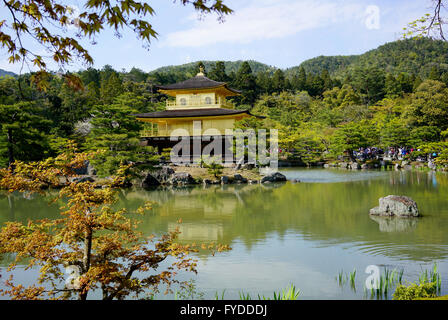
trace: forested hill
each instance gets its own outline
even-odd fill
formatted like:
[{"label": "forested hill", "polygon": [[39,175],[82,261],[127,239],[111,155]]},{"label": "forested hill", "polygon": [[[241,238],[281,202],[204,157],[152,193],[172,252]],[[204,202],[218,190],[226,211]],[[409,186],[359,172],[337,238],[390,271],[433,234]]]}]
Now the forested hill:
[{"label": "forested hill", "polygon": [[15,73],[11,72],[1,69],[0,70],[0,77],[5,76],[9,75],[8,76],[16,77],[17,75]]},{"label": "forested hill", "polygon": [[[332,56],[320,56],[307,60],[296,66],[284,70],[284,75],[290,79],[299,74],[299,70],[303,68],[307,73],[320,74],[325,70],[333,77],[341,79],[348,75],[353,74],[353,70],[376,67],[393,74],[397,75],[403,72],[420,76],[422,78],[427,78],[434,66],[442,73],[448,71],[448,42],[433,40],[424,37],[423,39],[414,39],[400,40],[388,43],[360,55]],[[173,83],[185,80],[194,76],[197,72],[198,61],[185,64],[166,66],[158,68],[145,74],[150,76],[159,84]],[[250,68],[253,74],[266,73],[271,76],[279,68],[249,59]],[[224,61],[225,72],[232,77],[240,68],[244,61]],[[212,70],[217,61],[202,61],[207,71]],[[0,76],[8,75],[17,76],[13,73],[0,68]],[[142,73],[140,69],[133,70]]]},{"label": "forested hill", "polygon": [[414,39],[400,40],[388,43],[377,48],[360,55],[336,56],[321,56],[305,61],[298,66],[290,68],[285,71],[285,76],[292,76],[298,72],[302,66],[307,71],[318,75],[325,69],[333,76],[337,76],[342,77],[358,68],[363,69],[369,67],[377,67],[391,73],[397,75],[402,72],[418,75],[424,78],[427,77],[434,65],[441,71],[448,71],[448,43],[443,41],[438,41],[424,38],[422,39]]},{"label": "forested hill", "polygon": [[[161,67],[150,72],[149,71],[149,75],[162,78],[169,78],[172,83],[185,80],[192,77],[196,75],[198,62],[192,62],[187,64],[167,66]],[[272,75],[278,68],[262,63],[252,60],[247,60],[250,66],[253,73],[256,74],[260,72],[267,72]],[[244,61],[242,59],[237,61],[224,61],[225,70],[227,74],[236,73],[240,68]],[[217,61],[201,61],[207,71],[210,71],[215,65]]]}]

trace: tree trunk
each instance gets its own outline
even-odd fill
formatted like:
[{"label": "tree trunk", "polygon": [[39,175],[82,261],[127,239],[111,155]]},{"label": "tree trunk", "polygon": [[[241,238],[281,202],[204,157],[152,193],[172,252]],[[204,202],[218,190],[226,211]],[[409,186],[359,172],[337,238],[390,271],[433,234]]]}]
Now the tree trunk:
[{"label": "tree trunk", "polygon": [[7,135],[8,145],[7,150],[8,148],[8,156],[9,166],[10,166],[13,171],[14,169],[12,166],[12,165],[14,161],[14,157],[13,144],[14,144],[13,137],[12,129],[10,127],[7,131]]},{"label": "tree trunk", "polygon": [[[86,230],[84,233],[84,248],[83,261],[84,273],[86,273],[89,271],[91,260],[92,238],[92,233],[93,235],[92,229],[90,226],[86,226]],[[79,295],[79,299],[82,300],[86,300],[87,298],[88,291],[81,287],[81,291]],[[90,210],[87,210],[86,216],[90,214]]]}]

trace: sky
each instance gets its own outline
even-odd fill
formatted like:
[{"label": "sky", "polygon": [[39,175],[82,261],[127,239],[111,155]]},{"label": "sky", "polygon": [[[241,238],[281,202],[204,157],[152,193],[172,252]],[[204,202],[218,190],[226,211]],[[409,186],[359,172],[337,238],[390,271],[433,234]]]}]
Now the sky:
[{"label": "sky", "polygon": [[[94,68],[102,68],[107,63],[117,70],[130,70],[133,66],[147,72],[166,65],[175,65],[202,60],[254,60],[283,69],[295,66],[308,59],[318,56],[361,54],[385,43],[401,39],[403,28],[410,22],[430,12],[431,0],[247,0],[224,0],[224,4],[233,9],[234,13],[226,17],[223,23],[219,22],[216,15],[210,15],[200,18],[192,6],[184,6],[174,0],[153,0],[148,2],[155,11],[155,15],[148,19],[159,36],[152,41],[148,50],[130,29],[124,31],[121,38],[116,37],[113,30],[106,29],[95,39],[97,44],[92,44],[88,41],[80,41],[89,51],[94,60]],[[6,50],[0,47],[0,68],[18,73],[21,68],[21,64],[8,64]],[[44,50],[37,44],[27,39],[25,43],[35,51],[45,55]],[[69,65],[68,70],[79,70],[87,67],[78,61]],[[68,0],[71,5],[82,10],[84,1],[80,0]],[[0,19],[8,18],[5,8],[1,6]],[[58,69],[54,64],[50,68]],[[24,68],[23,72],[30,71]]]}]

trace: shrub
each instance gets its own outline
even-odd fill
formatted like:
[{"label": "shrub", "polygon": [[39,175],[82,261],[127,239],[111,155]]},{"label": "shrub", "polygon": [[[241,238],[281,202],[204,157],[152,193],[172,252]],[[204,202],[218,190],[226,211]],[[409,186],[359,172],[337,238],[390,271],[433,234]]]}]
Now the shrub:
[{"label": "shrub", "polygon": [[423,298],[433,298],[437,297],[437,282],[423,282],[425,283],[416,284],[412,283],[408,286],[403,285],[399,285],[396,289],[393,295],[393,300],[413,300]]},{"label": "shrub", "polygon": [[206,168],[208,169],[209,174],[213,174],[215,178],[219,179],[219,175],[221,175],[224,167],[221,164],[215,163],[214,162],[210,164],[206,164]]}]

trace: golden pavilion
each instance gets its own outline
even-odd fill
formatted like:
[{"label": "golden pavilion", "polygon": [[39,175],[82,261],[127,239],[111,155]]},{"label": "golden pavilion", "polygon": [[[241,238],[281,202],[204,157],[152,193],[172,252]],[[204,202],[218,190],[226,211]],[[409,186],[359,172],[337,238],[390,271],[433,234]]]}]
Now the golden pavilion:
[{"label": "golden pavilion", "polygon": [[231,88],[224,82],[218,82],[210,79],[205,76],[203,68],[201,68],[199,73],[194,77],[185,81],[169,85],[162,86],[158,86],[159,92],[175,98],[175,100],[166,100],[166,110],[147,113],[135,114],[137,120],[147,123],[146,129],[141,134],[142,138],[146,141],[146,145],[158,146],[159,152],[164,148],[172,147],[176,143],[170,140],[170,136],[184,137],[188,136],[192,139],[202,139],[207,136],[226,136],[226,129],[233,129],[235,122],[247,118],[254,116],[247,110],[235,110],[233,106],[226,101],[227,97],[239,95],[240,91]]}]

